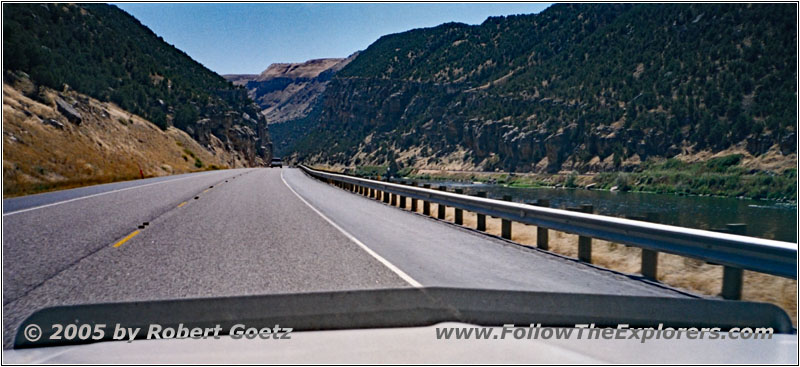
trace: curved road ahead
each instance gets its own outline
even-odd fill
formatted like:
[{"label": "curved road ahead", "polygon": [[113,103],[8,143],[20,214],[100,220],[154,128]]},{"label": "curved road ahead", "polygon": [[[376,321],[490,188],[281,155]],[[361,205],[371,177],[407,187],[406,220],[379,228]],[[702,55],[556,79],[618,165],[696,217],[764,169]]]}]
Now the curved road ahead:
[{"label": "curved road ahead", "polygon": [[105,185],[3,200],[3,348],[11,347],[18,324],[34,311],[47,306],[105,302],[419,286],[438,286],[658,296],[684,296],[675,291],[537,250],[514,245],[499,239],[383,204],[313,180],[297,169],[264,169],[216,171]]}]

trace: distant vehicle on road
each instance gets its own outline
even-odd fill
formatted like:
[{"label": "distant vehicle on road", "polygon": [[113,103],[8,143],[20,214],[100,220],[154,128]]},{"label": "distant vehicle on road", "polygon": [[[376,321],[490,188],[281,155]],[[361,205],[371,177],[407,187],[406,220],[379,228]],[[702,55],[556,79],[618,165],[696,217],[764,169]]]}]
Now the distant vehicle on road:
[{"label": "distant vehicle on road", "polygon": [[270,167],[277,167],[282,168],[282,160],[279,158],[272,158],[270,165]]}]

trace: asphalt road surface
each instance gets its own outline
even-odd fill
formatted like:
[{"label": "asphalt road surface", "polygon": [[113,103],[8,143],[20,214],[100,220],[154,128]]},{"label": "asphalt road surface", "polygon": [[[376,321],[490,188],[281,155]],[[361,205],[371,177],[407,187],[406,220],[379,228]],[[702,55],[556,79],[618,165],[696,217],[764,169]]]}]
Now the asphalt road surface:
[{"label": "asphalt road surface", "polygon": [[47,306],[107,302],[420,286],[435,286],[681,297],[685,294],[631,277],[584,264],[538,250],[521,247],[487,235],[385,205],[314,180],[297,169],[264,169],[217,171],[105,185],[3,200],[3,348],[11,347],[17,326],[34,311]]}]

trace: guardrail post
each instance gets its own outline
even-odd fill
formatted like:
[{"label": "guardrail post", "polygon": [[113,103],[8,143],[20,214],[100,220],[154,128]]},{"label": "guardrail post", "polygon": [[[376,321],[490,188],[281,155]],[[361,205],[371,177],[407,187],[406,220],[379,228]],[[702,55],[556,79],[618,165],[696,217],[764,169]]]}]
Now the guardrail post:
[{"label": "guardrail post", "polygon": [[651,250],[642,248],[641,269],[641,273],[645,278],[653,280],[657,280],[658,252]]},{"label": "guardrail post", "polygon": [[[537,225],[537,247],[543,250],[549,250],[549,230],[546,228]],[[548,199],[538,199],[534,205],[542,207],[549,207],[550,203]]]},{"label": "guardrail post", "polygon": [[[430,202],[428,201],[423,201],[423,214],[426,215],[430,215]],[[424,184],[423,187],[427,189],[428,189],[432,186],[429,184]]]},{"label": "guardrail post", "polygon": [[[399,195],[399,207],[405,209],[406,205],[406,197],[403,195]],[[399,183],[403,185],[407,185],[408,183],[404,180],[400,180]]]},{"label": "guardrail post", "polygon": [[[721,296],[725,299],[732,300],[737,300],[741,299],[743,278],[743,270],[740,268],[725,266],[723,268],[723,280]],[[735,224],[727,224],[726,226],[727,232],[739,235],[746,235],[746,224],[737,223]]]},{"label": "guardrail post", "polygon": [[387,191],[383,190],[382,191],[382,198],[384,203],[390,203],[390,195]]},{"label": "guardrail post", "polygon": [[393,193],[391,195],[391,205],[393,206],[397,206],[397,195]]},{"label": "guardrail post", "polygon": [[[512,236],[511,234],[511,230],[512,224],[510,220],[504,219],[501,218],[501,237],[510,240]],[[512,196],[510,195],[503,195],[503,200],[506,201],[512,201]]]},{"label": "guardrail post", "polygon": [[[446,206],[442,204],[437,204],[437,209],[438,213],[437,217],[442,220],[445,219],[446,210]],[[444,186],[440,186],[439,185],[438,190],[442,191],[446,191],[446,187]]]},{"label": "guardrail post", "polygon": [[[417,212],[418,208],[418,200],[415,198],[411,198],[411,209],[409,209],[413,212]],[[411,186],[419,186],[415,183],[411,183]]]},{"label": "guardrail post", "polygon": [[[657,280],[658,256],[658,252],[653,250],[645,249],[643,247],[641,257],[641,274],[646,278],[652,280]],[[657,222],[656,213],[648,213],[646,216],[646,220],[649,222]]]},{"label": "guardrail post", "polygon": [[[477,213],[477,222],[476,229],[480,231],[486,231],[486,216],[482,214]],[[477,192],[477,197],[481,197],[486,198],[487,194],[485,191],[481,191]]]},{"label": "guardrail post", "polygon": [[[591,263],[591,259],[592,241],[591,237],[581,236],[579,234],[578,245],[578,260],[586,262]],[[578,207],[568,208],[568,210],[579,212],[588,213],[593,213],[593,206],[589,204],[583,204]]]},{"label": "guardrail post", "polygon": [[[463,210],[456,207],[454,210],[454,218],[455,224],[459,225],[463,225]],[[459,194],[463,194],[463,189],[457,188],[456,190],[455,188],[455,193]]]},{"label": "guardrail post", "polygon": [[411,209],[409,209],[413,212],[417,212],[418,210],[418,200],[415,198],[411,198]]}]

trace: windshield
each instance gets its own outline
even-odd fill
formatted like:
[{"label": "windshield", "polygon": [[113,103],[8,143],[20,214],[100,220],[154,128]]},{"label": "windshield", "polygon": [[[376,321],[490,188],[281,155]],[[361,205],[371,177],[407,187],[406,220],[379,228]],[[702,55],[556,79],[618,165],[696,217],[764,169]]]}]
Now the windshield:
[{"label": "windshield", "polygon": [[[176,334],[153,333],[163,342],[181,338],[212,351],[213,336],[236,336],[234,326],[274,335],[286,327],[314,339],[359,330],[393,335],[446,322],[493,329],[516,325],[533,334],[539,328],[696,328],[734,335],[744,328],[787,337],[735,345],[751,362],[766,362],[755,349],[797,345],[797,225],[796,4],[387,4],[3,4],[3,350],[26,352],[62,346],[105,348],[101,341],[133,341],[119,353],[84,353],[120,357],[96,362],[132,363],[126,356],[154,323]],[[607,349],[631,351],[623,360],[604,360],[573,336],[541,348],[567,348],[584,357],[570,362],[725,362],[734,356],[721,338],[709,340],[710,359],[680,360],[649,352],[633,340],[610,340]],[[450,343],[429,330],[430,347],[444,359],[392,359],[408,363],[452,363],[478,349]],[[508,353],[509,359],[477,359],[489,363],[534,363],[543,361]],[[684,339],[663,349],[700,348],[701,344]],[[323,359],[315,363],[363,363],[363,359]],[[269,347],[289,358],[285,343]]]}]

